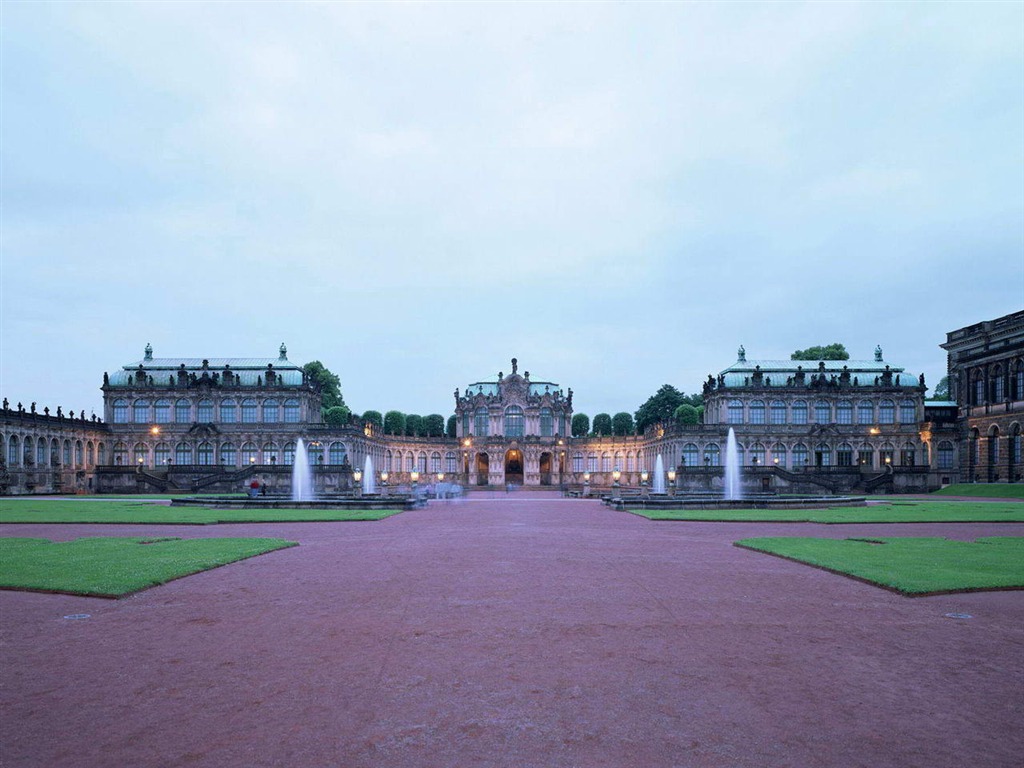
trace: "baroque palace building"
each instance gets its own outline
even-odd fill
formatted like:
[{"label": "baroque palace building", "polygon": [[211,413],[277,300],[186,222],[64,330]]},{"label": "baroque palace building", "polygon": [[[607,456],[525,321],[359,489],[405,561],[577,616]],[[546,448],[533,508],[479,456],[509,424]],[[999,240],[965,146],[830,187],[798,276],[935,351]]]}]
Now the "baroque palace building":
[{"label": "baroque palace building", "polygon": [[886,362],[879,347],[872,360],[810,361],[748,360],[741,346],[736,361],[704,382],[704,424],[655,424],[637,436],[571,438],[573,390],[520,372],[515,358],[510,372],[454,391],[455,436],[423,438],[388,435],[355,417],[341,427],[322,422],[320,392],[281,346],[275,358],[155,358],[148,344],[141,359],[103,376],[103,419],[4,402],[0,417],[0,493],[238,491],[256,474],[276,491],[287,487],[298,440],[306,443],[320,491],[348,490],[369,457],[381,482],[392,486],[441,479],[470,486],[518,485],[589,489],[650,484],[658,455],[662,457],[670,486],[683,490],[720,490],[728,431],[735,431],[748,490],[863,492],[920,491],[959,481],[1012,482],[1022,479],[1021,414],[1024,409],[1024,311],[948,333],[946,344],[953,401],[926,401],[924,377]]}]

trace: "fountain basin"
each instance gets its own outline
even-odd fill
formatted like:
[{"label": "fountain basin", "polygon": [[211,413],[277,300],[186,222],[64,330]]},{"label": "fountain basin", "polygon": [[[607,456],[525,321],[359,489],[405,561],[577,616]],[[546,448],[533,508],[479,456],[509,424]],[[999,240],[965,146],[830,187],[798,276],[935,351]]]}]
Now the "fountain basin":
[{"label": "fountain basin", "polygon": [[394,509],[409,510],[417,507],[418,503],[414,496],[397,494],[384,496],[374,494],[362,496],[340,495],[320,495],[313,499],[303,500],[294,500],[286,496],[267,496],[228,498],[216,496],[194,496],[171,499],[171,506],[198,506],[221,509],[328,509],[339,510]]},{"label": "fountain basin", "polygon": [[741,499],[724,499],[721,495],[701,494],[688,494],[683,496],[667,496],[663,495],[614,497],[604,500],[606,504],[620,511],[633,508],[646,509],[798,509],[826,507],[866,507],[866,497],[802,495],[747,494]]}]

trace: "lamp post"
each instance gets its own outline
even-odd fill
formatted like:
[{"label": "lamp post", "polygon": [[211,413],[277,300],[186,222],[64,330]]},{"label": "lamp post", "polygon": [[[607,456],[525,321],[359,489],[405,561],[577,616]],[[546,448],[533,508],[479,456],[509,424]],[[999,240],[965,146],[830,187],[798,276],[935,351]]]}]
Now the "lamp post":
[{"label": "lamp post", "polygon": [[412,493],[415,499],[417,491],[417,486],[419,478],[419,472],[414,470],[410,474],[411,483],[412,489]]},{"label": "lamp post", "polygon": [[613,481],[613,486],[614,490],[613,495],[614,497],[618,497],[619,493],[621,473],[618,467],[615,467],[612,473]]},{"label": "lamp post", "polygon": [[645,470],[641,471],[640,478],[641,495],[644,495],[647,482],[649,477],[649,473]]},{"label": "lamp post", "polygon": [[589,489],[590,477],[590,472],[585,472],[583,476],[584,484],[584,491],[583,493],[584,497],[589,497],[590,493]]},{"label": "lamp post", "polygon": [[386,497],[388,492],[387,491],[388,482],[389,474],[387,471],[380,472],[380,477],[382,488],[382,495]]},{"label": "lamp post", "polygon": [[357,497],[361,496],[361,491],[362,471],[358,469],[353,470],[354,492]]},{"label": "lamp post", "polygon": [[669,495],[672,496],[674,495],[675,486],[677,474],[675,470],[668,470],[667,475],[669,483]]}]

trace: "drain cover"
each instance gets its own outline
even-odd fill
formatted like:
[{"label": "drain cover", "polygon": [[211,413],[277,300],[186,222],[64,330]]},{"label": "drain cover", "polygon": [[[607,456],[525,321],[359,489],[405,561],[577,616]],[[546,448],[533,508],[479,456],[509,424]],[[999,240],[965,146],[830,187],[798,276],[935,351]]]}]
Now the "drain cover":
[{"label": "drain cover", "polygon": [[957,619],[969,619],[973,618],[971,614],[963,613],[947,613],[943,615],[948,618]]},{"label": "drain cover", "polygon": [[92,616],[89,614],[72,614],[66,615],[63,618],[67,620],[81,620],[90,618]]}]

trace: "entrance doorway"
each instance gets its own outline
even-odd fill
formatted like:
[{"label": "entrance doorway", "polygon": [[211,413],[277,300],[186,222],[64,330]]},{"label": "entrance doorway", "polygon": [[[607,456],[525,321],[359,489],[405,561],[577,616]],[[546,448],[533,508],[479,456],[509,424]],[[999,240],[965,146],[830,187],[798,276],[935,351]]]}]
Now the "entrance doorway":
[{"label": "entrance doorway", "polygon": [[476,457],[477,478],[477,484],[483,486],[488,485],[489,479],[489,458],[487,453],[478,453]]},{"label": "entrance doorway", "polygon": [[552,461],[552,453],[545,452],[540,454],[539,468],[541,485],[551,485]]},{"label": "entrance doorway", "polygon": [[521,451],[517,449],[511,449],[506,453],[505,460],[505,483],[516,483],[522,485],[524,480],[523,461],[523,456]]}]

